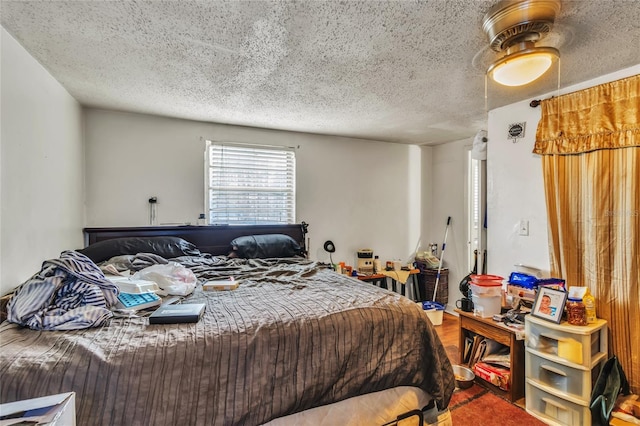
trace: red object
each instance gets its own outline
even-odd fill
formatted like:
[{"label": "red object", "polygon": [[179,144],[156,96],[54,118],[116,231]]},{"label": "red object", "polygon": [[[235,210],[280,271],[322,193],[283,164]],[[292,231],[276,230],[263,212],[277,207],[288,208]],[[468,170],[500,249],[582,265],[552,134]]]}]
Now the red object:
[{"label": "red object", "polygon": [[510,386],[510,370],[506,368],[496,366],[481,362],[477,362],[473,367],[474,373],[479,377],[495,385],[504,390],[509,390]]},{"label": "red object", "polygon": [[473,284],[480,286],[501,286],[504,278],[500,276],[492,275],[471,275],[470,277]]}]

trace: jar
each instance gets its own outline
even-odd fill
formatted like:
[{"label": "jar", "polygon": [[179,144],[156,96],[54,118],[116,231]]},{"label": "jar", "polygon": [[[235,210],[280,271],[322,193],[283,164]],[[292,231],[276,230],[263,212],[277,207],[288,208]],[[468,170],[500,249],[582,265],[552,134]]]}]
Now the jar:
[{"label": "jar", "polygon": [[374,268],[374,272],[376,273],[380,273],[381,270],[382,272],[381,260],[380,262],[379,256],[374,256],[374,260],[373,262]]},{"label": "jar", "polygon": [[582,301],[582,299],[573,298],[569,298],[569,300],[566,307],[567,311],[567,319],[569,324],[574,325],[583,326],[587,325],[586,310],[585,306]]}]

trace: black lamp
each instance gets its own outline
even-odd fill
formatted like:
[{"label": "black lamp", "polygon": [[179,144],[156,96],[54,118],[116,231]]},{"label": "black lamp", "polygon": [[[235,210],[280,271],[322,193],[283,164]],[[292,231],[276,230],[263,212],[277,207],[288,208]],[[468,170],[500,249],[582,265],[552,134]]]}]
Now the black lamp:
[{"label": "black lamp", "polygon": [[333,242],[329,240],[327,240],[324,244],[324,250],[328,252],[330,256],[330,261],[333,266],[332,256],[332,252],[333,254],[335,251],[335,246]]}]

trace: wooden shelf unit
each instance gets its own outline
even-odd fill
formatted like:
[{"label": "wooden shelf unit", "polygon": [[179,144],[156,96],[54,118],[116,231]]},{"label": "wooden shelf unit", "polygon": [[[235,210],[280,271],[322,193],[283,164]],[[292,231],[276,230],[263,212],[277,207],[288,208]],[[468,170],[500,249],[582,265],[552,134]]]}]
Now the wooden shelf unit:
[{"label": "wooden shelf unit", "polygon": [[[476,383],[488,388],[497,394],[512,402],[518,401],[524,397],[525,393],[525,353],[524,340],[518,339],[518,331],[510,328],[499,322],[494,321],[490,318],[483,318],[475,316],[473,313],[462,311],[456,308],[455,312],[459,313],[459,325],[460,329],[459,338],[459,356],[461,366],[464,360],[465,337],[471,333],[493,340],[510,348],[510,355],[511,385],[508,391],[503,390],[492,384],[476,376]],[[523,334],[524,329],[519,333]]]}]

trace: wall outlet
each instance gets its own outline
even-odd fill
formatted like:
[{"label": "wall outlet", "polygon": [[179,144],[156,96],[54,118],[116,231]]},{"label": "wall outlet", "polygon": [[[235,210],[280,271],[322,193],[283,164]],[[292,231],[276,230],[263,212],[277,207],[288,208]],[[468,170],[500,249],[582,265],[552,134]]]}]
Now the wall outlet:
[{"label": "wall outlet", "polygon": [[529,221],[527,220],[521,220],[519,224],[519,235],[522,236],[528,236],[529,234]]}]

